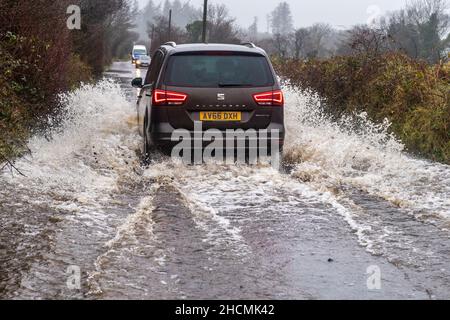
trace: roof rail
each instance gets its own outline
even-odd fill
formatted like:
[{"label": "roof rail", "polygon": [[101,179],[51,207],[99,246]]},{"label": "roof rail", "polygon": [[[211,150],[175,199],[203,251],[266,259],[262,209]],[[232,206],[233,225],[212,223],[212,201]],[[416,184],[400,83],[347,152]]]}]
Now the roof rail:
[{"label": "roof rail", "polygon": [[175,42],[171,41],[172,42],[168,42],[163,45],[165,45],[170,46],[175,48],[177,45]]},{"label": "roof rail", "polygon": [[255,44],[251,42],[246,42],[241,44],[242,46],[246,46],[250,48],[257,48]]}]

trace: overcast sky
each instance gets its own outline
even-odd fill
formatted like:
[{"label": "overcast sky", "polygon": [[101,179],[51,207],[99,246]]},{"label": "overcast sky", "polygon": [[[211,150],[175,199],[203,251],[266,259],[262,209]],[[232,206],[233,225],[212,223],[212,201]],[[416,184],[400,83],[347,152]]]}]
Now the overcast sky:
[{"label": "overcast sky", "polygon": [[[379,13],[383,14],[387,12],[403,8],[408,0],[286,0],[290,5],[295,23],[295,27],[307,26],[317,22],[325,22],[337,27],[346,27],[357,24],[364,23],[374,15]],[[232,16],[236,17],[239,25],[246,27],[252,23],[254,15],[259,17],[259,27],[261,31],[265,31],[267,27],[266,18],[267,14],[271,12],[281,0],[209,0],[210,3],[223,3],[228,7]],[[201,8],[203,0],[190,0],[191,4]],[[139,0],[141,5],[145,5],[148,0]],[[162,0],[154,0],[155,4]]]}]

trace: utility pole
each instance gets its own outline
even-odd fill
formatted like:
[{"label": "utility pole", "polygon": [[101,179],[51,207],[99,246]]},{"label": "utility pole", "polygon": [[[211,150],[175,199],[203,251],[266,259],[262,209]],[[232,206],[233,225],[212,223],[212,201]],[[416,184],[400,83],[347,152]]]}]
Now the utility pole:
[{"label": "utility pole", "polygon": [[172,21],[172,9],[170,9],[169,12],[169,24],[168,37],[168,41],[171,41],[171,37]]},{"label": "utility pole", "polygon": [[206,39],[207,25],[207,16],[208,4],[208,0],[204,0],[204,4],[203,19],[203,24],[202,41],[204,43],[206,43]]},{"label": "utility pole", "polygon": [[154,23],[153,25],[152,23],[151,39],[150,46],[150,52],[153,53],[154,45],[155,28],[155,27]]}]

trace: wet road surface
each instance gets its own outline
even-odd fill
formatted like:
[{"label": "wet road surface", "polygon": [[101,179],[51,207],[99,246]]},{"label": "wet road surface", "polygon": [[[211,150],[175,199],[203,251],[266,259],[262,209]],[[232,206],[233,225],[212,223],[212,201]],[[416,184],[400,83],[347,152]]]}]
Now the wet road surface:
[{"label": "wet road surface", "polygon": [[[5,299],[437,299],[450,298],[450,167],[413,158],[403,152],[401,144],[387,134],[385,127],[373,125],[362,115],[333,122],[321,113],[318,98],[286,87],[288,136],[283,168],[279,171],[267,166],[207,164],[189,167],[156,152],[150,165],[144,167],[140,160],[141,137],[137,136],[134,103],[137,92],[128,85],[133,77],[145,75],[145,70],[136,70],[128,63],[118,61],[97,85],[87,85],[62,98],[67,121],[51,130],[52,141],[36,135],[29,143],[32,154],[16,161],[24,176],[6,170],[0,174],[0,298]],[[372,274],[366,272],[380,270],[380,288],[371,287]],[[73,287],[73,270],[80,270],[80,287]]]}]

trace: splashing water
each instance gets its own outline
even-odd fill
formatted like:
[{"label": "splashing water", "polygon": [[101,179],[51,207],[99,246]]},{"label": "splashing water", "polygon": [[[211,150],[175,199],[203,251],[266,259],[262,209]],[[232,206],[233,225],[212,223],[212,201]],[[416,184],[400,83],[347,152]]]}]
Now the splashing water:
[{"label": "splashing water", "polygon": [[[315,185],[321,190],[329,190],[343,185],[350,185],[385,199],[418,215],[438,215],[450,219],[450,166],[414,158],[403,152],[404,146],[388,133],[389,123],[375,124],[368,120],[366,113],[345,117],[333,122],[322,110],[319,97],[287,87],[286,92],[286,119],[288,132],[286,141],[285,160],[295,166],[291,176]],[[108,193],[116,189],[119,181],[127,180],[131,182],[139,180],[135,172],[140,163],[136,156],[141,140],[136,133],[133,109],[119,85],[110,80],[104,80],[95,85],[85,85],[74,92],[61,96],[64,118],[63,125],[49,129],[51,140],[38,136],[32,138],[28,144],[32,154],[31,158],[24,157],[16,164],[27,177],[20,177],[3,174],[1,178],[18,188],[33,189],[39,197],[33,201],[45,200],[41,196],[59,190],[70,198],[64,203],[69,208],[72,201],[82,201],[95,205]]]},{"label": "splashing water", "polygon": [[450,218],[450,166],[424,160],[416,159],[404,152],[404,146],[389,133],[389,123],[375,124],[368,120],[366,113],[344,117],[335,122],[324,114],[319,97],[307,93],[303,93],[291,88],[286,88],[287,104],[286,114],[288,133],[286,151],[286,160],[295,164],[292,176],[314,184],[319,187],[337,187],[343,184],[356,187],[370,194],[381,197],[409,211],[419,217],[423,215]]},{"label": "splashing water", "polygon": [[[39,202],[53,201],[58,208],[77,209],[74,203],[90,204],[95,207],[99,207],[109,200],[108,193],[116,189],[121,179],[135,179],[136,172],[132,169],[138,164],[135,151],[138,147],[139,139],[135,133],[135,127],[126,122],[135,116],[119,85],[110,80],[104,80],[95,85],[84,85],[73,92],[61,96],[62,112],[64,116],[62,124],[48,129],[48,134],[51,140],[41,136],[35,136],[30,140],[28,145],[31,151],[31,157],[27,156],[15,163],[25,177],[11,175],[5,172],[1,177],[17,189],[23,189],[28,193],[32,192],[35,197],[32,201]],[[57,198],[66,200],[52,201]],[[60,196],[55,197],[55,193]]]}]

